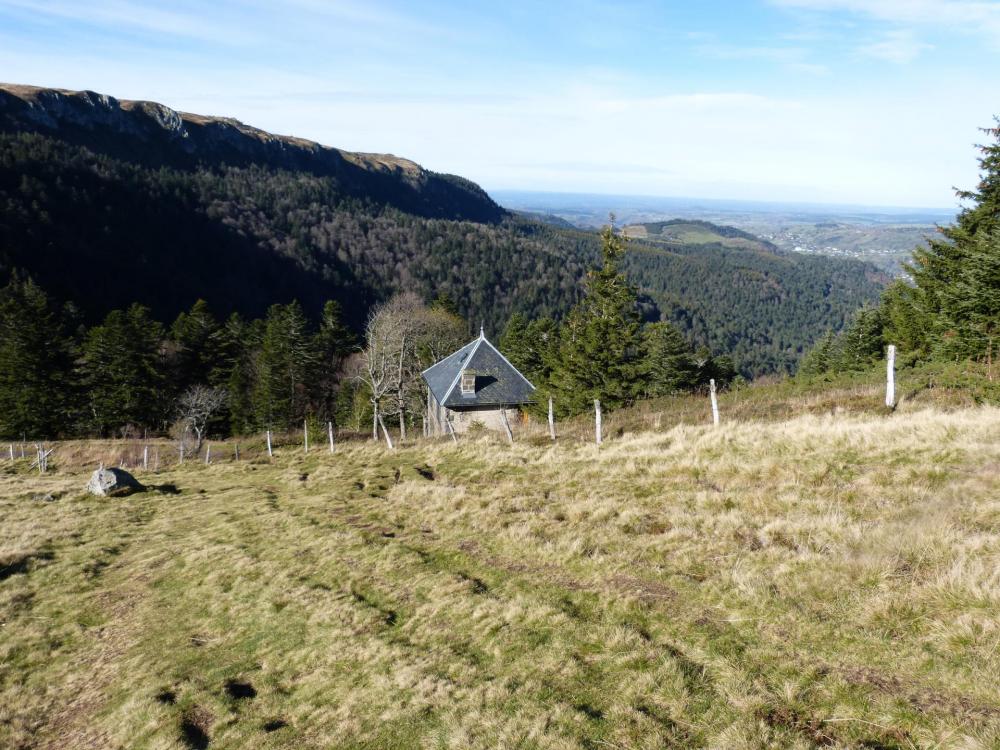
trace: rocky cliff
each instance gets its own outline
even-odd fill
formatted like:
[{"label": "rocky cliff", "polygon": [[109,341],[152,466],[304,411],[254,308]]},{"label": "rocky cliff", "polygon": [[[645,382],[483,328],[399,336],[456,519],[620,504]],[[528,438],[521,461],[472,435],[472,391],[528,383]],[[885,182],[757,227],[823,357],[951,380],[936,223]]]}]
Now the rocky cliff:
[{"label": "rocky cliff", "polygon": [[460,177],[428,171],[412,161],[387,154],[352,153],[295,137],[275,135],[230,118],[206,116],[176,111],[156,102],[123,100],[90,91],[73,91],[0,83],[0,132],[34,132],[50,135],[97,152],[154,167],[188,168],[254,165],[309,173],[336,178],[340,192],[377,203],[383,203],[420,216],[492,223],[504,218],[505,212],[477,184]]}]

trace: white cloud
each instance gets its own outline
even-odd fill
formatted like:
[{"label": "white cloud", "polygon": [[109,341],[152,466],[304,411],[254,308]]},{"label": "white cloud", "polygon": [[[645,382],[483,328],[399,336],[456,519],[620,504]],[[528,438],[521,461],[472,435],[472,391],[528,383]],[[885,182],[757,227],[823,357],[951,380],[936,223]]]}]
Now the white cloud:
[{"label": "white cloud", "polygon": [[209,20],[204,14],[186,13],[176,10],[164,10],[148,3],[129,0],[97,0],[85,3],[60,1],[44,2],[37,0],[1,0],[0,9],[30,15],[33,20],[48,19],[68,20],[94,26],[102,25],[121,30],[128,30],[180,37],[215,43],[229,44],[234,43],[247,44],[266,41],[256,33],[250,33],[231,20]]},{"label": "white cloud", "polygon": [[925,25],[950,28],[971,33],[986,34],[1000,44],[1000,2],[981,0],[771,0],[772,4],[785,7],[821,11],[846,11],[881,21],[901,25]]},{"label": "white cloud", "polygon": [[871,57],[899,64],[909,63],[913,60],[922,52],[933,48],[933,45],[922,42],[909,30],[895,30],[887,33],[882,40],[860,48],[861,53]]}]

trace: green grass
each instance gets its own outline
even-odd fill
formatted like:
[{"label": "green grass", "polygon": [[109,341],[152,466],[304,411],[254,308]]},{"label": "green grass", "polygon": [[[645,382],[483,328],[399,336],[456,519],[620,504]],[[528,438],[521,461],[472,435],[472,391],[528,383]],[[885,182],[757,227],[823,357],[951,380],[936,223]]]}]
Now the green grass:
[{"label": "green grass", "polygon": [[[800,411],[791,419],[760,394],[728,395],[729,419],[719,430],[654,418],[655,404],[621,414],[622,436],[597,449],[580,438],[553,447],[535,439],[421,442],[390,453],[380,446],[349,442],[334,455],[284,448],[272,461],[186,465],[137,476],[154,489],[125,499],[92,499],[81,492],[101,444],[59,444],[44,478],[13,467],[0,476],[0,747],[269,748],[573,748],[750,747],[986,748],[1000,745],[1000,411],[989,407],[902,408],[896,414],[813,411],[814,386],[784,384],[773,388]],[[738,408],[772,414],[771,421],[733,421]]]}]

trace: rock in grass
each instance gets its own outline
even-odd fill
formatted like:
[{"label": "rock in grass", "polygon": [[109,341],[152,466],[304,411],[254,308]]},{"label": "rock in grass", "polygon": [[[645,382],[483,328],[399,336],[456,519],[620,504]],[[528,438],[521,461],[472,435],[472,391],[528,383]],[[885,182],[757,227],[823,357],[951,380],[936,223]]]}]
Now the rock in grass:
[{"label": "rock in grass", "polygon": [[93,473],[87,485],[87,491],[92,494],[105,497],[122,496],[146,489],[130,473],[118,468],[100,468]]}]

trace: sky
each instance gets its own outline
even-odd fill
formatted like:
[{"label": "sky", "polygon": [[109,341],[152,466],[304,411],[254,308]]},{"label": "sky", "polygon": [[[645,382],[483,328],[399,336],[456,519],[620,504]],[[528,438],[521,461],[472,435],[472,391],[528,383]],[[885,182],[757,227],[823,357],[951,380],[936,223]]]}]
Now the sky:
[{"label": "sky", "polygon": [[502,189],[954,208],[954,188],[973,188],[977,175],[975,145],[1000,111],[1000,0],[667,0],[638,2],[481,0],[289,0],[261,1],[0,0],[0,81],[96,91],[121,98],[157,101],[179,110],[233,117],[270,131],[303,137],[342,149],[403,155],[435,171],[462,174],[490,190]]}]

